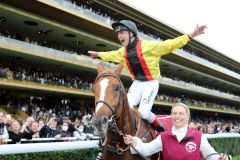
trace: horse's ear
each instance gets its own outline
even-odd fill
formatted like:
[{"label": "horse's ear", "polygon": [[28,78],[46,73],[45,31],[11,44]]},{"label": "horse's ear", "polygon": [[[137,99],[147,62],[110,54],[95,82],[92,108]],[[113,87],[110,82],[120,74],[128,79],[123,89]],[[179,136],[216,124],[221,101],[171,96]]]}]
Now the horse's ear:
[{"label": "horse's ear", "polygon": [[102,62],[100,64],[99,62],[98,69],[98,73],[102,73],[104,70],[104,66]]},{"label": "horse's ear", "polygon": [[117,69],[115,71],[116,74],[120,75],[123,68],[123,64],[121,63],[119,63]]}]

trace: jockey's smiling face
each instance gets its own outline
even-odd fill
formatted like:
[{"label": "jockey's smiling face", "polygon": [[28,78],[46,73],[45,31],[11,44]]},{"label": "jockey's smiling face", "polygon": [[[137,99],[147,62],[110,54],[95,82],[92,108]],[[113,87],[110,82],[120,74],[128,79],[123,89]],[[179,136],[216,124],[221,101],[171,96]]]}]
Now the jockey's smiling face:
[{"label": "jockey's smiling face", "polygon": [[[131,31],[130,33],[130,37],[129,36],[129,31],[127,30],[121,30],[117,32],[118,38],[121,43],[121,44],[123,47],[127,47],[129,43],[130,44],[133,40],[134,38],[129,38],[131,37],[133,37],[133,33]],[[131,41],[130,43],[128,42]]]},{"label": "jockey's smiling face", "polygon": [[187,114],[187,112],[186,108],[185,108],[182,106],[174,106],[172,109],[172,114],[171,112],[173,124],[177,130],[178,129],[181,128],[188,124],[188,123],[190,116],[191,115]]}]

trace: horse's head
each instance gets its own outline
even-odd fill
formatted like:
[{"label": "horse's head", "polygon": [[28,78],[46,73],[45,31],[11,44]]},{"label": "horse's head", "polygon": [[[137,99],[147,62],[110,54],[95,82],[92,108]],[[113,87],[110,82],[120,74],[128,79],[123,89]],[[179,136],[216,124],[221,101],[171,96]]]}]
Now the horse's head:
[{"label": "horse's head", "polygon": [[93,88],[94,93],[95,97],[95,117],[93,118],[93,122],[95,126],[95,134],[102,136],[107,132],[109,122],[110,122],[112,118],[115,118],[120,107],[120,102],[123,86],[119,78],[119,76],[123,67],[122,68],[122,64],[119,64],[117,68],[114,72],[106,71],[103,65],[99,63],[98,70],[98,75],[95,81]]}]

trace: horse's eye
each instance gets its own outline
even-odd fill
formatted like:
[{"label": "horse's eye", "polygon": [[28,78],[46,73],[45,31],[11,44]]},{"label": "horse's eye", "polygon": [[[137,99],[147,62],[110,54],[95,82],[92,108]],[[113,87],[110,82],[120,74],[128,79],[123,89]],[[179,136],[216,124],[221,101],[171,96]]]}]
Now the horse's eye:
[{"label": "horse's eye", "polygon": [[114,88],[115,93],[116,92],[119,92],[120,90],[120,85],[116,85]]}]

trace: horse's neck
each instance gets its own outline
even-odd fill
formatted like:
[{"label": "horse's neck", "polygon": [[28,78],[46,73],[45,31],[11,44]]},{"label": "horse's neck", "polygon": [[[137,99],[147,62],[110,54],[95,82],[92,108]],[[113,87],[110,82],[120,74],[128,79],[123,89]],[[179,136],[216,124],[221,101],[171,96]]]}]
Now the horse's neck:
[{"label": "horse's neck", "polygon": [[121,129],[124,134],[133,134],[135,127],[135,120],[136,116],[133,109],[131,109],[129,105],[127,100],[127,96],[122,96],[124,97],[123,100],[123,108],[122,113],[119,119],[120,125],[121,125]]},{"label": "horse's neck", "polygon": [[[134,118],[133,117],[133,110],[127,105],[129,104],[123,104],[122,108],[122,112],[121,113],[116,120],[117,128],[124,134],[131,134],[132,136],[133,128],[133,123],[132,123]],[[121,143],[124,143],[122,137],[122,135],[120,135],[116,132],[112,132],[110,129],[107,136],[108,138],[108,143],[110,143],[110,145],[113,141],[117,141]],[[127,106],[124,106],[125,105]]]}]

